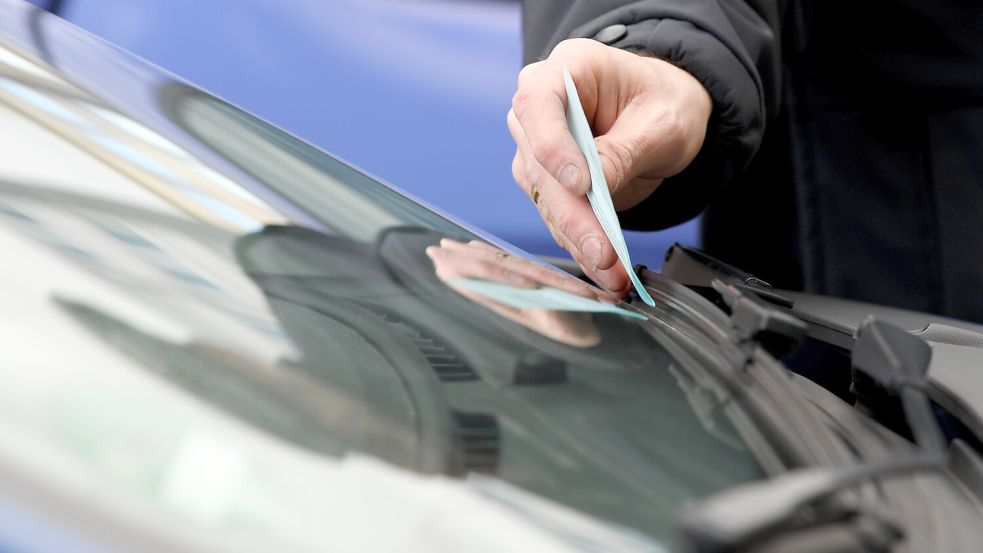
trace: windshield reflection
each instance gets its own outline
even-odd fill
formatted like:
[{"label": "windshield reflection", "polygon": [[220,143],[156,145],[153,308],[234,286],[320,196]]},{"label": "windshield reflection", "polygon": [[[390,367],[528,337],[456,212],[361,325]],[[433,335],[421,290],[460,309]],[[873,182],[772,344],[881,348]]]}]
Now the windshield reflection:
[{"label": "windshield reflection", "polygon": [[443,238],[438,246],[429,246],[425,253],[434,263],[436,275],[458,293],[502,316],[551,339],[573,346],[584,348],[599,345],[601,335],[590,314],[573,310],[550,309],[547,302],[524,301],[522,295],[515,299],[504,296],[496,296],[467,285],[461,279],[474,279],[499,283],[511,288],[533,291],[549,288],[601,303],[615,303],[615,298],[572,277],[547,268],[530,260],[512,255],[485,242],[475,240],[465,243]]},{"label": "windshield reflection", "polygon": [[[420,472],[459,475],[482,472],[586,513],[661,537],[668,534],[671,514],[680,503],[761,475],[759,468],[741,441],[726,420],[714,421],[724,432],[710,433],[677,384],[685,370],[641,328],[645,315],[564,273],[493,244],[364,174],[219,100],[177,82],[149,88],[154,102],[137,107],[171,123],[166,129],[134,116],[11,49],[0,53],[0,131],[6,150],[0,181],[0,244],[11,257],[0,283],[13,318],[5,379],[13,384],[0,389],[3,424],[57,447],[54,457],[82,467],[80,472],[146,503],[145,481],[183,454],[118,438],[116,423],[150,443],[175,443],[145,421],[168,416],[130,417],[135,412],[181,412],[190,430],[217,434],[258,458],[300,453],[317,461],[359,452]],[[311,498],[271,493],[270,511],[289,521]],[[270,482],[289,481],[291,472],[274,463]],[[229,503],[230,514],[250,505]],[[86,401],[73,402],[80,388]],[[229,514],[230,527],[242,521]]]},{"label": "windshield reflection", "polygon": [[[170,139],[112,108],[76,85],[0,45],[0,102],[31,118],[96,159],[182,210],[200,220],[230,231],[253,230],[265,224],[280,223],[286,221],[280,211],[213,169]],[[7,162],[25,174],[37,170],[29,164],[33,159],[11,158]],[[35,73],[23,71],[24,64],[38,69]],[[21,65],[8,64],[10,59],[20,60]],[[42,80],[34,73],[46,75]]]}]

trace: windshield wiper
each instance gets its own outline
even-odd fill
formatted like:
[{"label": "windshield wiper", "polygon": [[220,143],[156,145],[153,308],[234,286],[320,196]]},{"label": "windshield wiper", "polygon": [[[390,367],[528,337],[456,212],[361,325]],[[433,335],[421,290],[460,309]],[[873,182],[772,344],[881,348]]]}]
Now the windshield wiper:
[{"label": "windshield wiper", "polygon": [[707,292],[713,281],[719,280],[744,291],[749,292],[770,303],[788,308],[793,306],[793,301],[775,291],[772,285],[754,275],[709,255],[698,249],[676,243],[668,250],[660,273],[676,281],[702,293]]},{"label": "windshield wiper", "polygon": [[[677,528],[688,550],[701,553],[716,553],[745,550],[749,545],[782,539],[784,550],[827,551],[884,550],[903,536],[900,530],[881,510],[862,507],[858,502],[830,501],[836,493],[873,480],[925,470],[942,470],[947,464],[946,444],[925,392],[931,350],[925,341],[895,326],[869,318],[860,328],[853,350],[854,379],[900,399],[908,423],[919,447],[911,454],[860,464],[799,470],[762,482],[738,487],[684,508],[677,520]],[[853,524],[852,539],[845,539],[842,522]],[[798,547],[782,538],[793,539],[798,535],[809,538]],[[806,531],[831,524],[831,529],[817,533]],[[714,288],[723,295],[728,292],[726,286],[715,283]]]},{"label": "windshield wiper", "polygon": [[[677,528],[688,550],[697,553],[719,553],[745,550],[750,545],[776,539],[785,534],[827,524],[864,518],[864,535],[856,538],[874,550],[885,549],[904,535],[885,513],[874,510],[864,510],[852,502],[819,502],[836,492],[873,479],[907,474],[919,470],[942,468],[941,456],[922,454],[857,465],[798,470],[765,482],[735,488],[685,509],[678,518]],[[840,549],[824,543],[817,551],[836,552]],[[855,542],[845,551],[856,551],[859,545]],[[830,539],[843,540],[841,535],[831,535]],[[794,547],[785,539],[785,547]],[[809,538],[817,539],[814,533]]]},{"label": "windshield wiper", "polygon": [[794,352],[803,342],[807,328],[805,323],[788,313],[775,309],[753,294],[747,294],[740,288],[715,278],[711,283],[711,288],[720,295],[721,300],[730,311],[730,321],[733,334],[732,338],[740,352],[740,357],[731,360],[742,369],[752,360],[754,349],[759,346],[777,358]]}]

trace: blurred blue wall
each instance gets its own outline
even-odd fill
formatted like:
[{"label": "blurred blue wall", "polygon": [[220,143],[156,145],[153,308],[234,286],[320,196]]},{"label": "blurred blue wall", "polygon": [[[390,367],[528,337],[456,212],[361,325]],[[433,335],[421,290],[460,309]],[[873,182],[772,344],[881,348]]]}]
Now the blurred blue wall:
[{"label": "blurred blue wall", "polygon": [[[59,0],[34,0],[40,5],[60,4],[61,16],[288,130],[444,210],[537,254],[560,254],[527,198],[514,185],[510,171],[514,147],[504,124],[521,59],[519,2],[515,0]],[[629,234],[629,244],[634,261],[658,267],[666,247],[673,241],[695,242],[694,223],[660,233]]]}]

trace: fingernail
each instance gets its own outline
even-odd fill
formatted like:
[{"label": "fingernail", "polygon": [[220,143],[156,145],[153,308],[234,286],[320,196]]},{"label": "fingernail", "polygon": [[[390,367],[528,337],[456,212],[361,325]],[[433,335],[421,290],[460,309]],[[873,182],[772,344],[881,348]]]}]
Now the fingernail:
[{"label": "fingernail", "polygon": [[582,255],[591,263],[594,268],[597,268],[600,262],[601,256],[601,243],[595,236],[587,236],[580,242],[580,250]]},{"label": "fingernail", "polygon": [[559,174],[558,179],[561,184],[568,189],[575,192],[580,192],[579,187],[581,176],[579,169],[572,164],[569,163],[564,165]]}]

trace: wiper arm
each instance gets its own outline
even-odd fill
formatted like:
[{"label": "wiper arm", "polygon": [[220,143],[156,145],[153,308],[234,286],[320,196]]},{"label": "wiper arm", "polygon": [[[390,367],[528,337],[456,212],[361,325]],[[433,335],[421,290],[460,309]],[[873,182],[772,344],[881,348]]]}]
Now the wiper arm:
[{"label": "wiper arm", "polygon": [[[885,548],[901,537],[900,531],[880,513],[862,510],[842,502],[831,503],[820,510],[819,502],[835,493],[865,481],[923,470],[938,470],[946,467],[945,441],[924,391],[931,350],[923,340],[893,325],[869,319],[859,329],[853,352],[854,379],[874,386],[889,394],[900,397],[905,415],[920,448],[913,454],[863,464],[800,470],[766,481],[738,487],[686,508],[677,519],[677,528],[690,550],[701,553],[714,553],[741,550],[750,544],[801,529],[856,516],[866,522],[866,529],[881,529],[865,537],[868,545]],[[714,283],[714,287],[724,295],[727,289]]]},{"label": "wiper arm", "polygon": [[[799,470],[762,482],[738,487],[712,497],[682,511],[677,519],[677,528],[690,551],[702,553],[717,553],[739,550],[753,542],[770,538],[789,531],[858,514],[871,515],[867,510],[859,513],[845,503],[826,511],[825,516],[817,517],[818,509],[811,512],[812,520],[795,521],[805,517],[807,508],[815,507],[816,503],[836,492],[870,479],[895,476],[926,469],[942,469],[945,460],[941,454],[923,453],[916,455],[857,465]],[[885,527],[884,539],[892,542],[901,536],[887,518],[878,518],[877,522]]]},{"label": "wiper arm", "polygon": [[779,357],[794,352],[803,342],[806,332],[806,324],[788,313],[775,309],[753,294],[746,294],[742,289],[715,278],[711,283],[711,288],[720,295],[721,299],[730,311],[730,320],[733,340],[740,350],[742,358],[732,360],[742,368],[751,360],[755,347],[760,346],[774,356]]},{"label": "wiper arm", "polygon": [[[944,451],[946,443],[925,392],[928,385],[927,374],[932,352],[928,344],[920,338],[896,326],[869,317],[858,330],[852,353],[854,390],[867,392],[861,396],[867,398],[886,395],[900,398],[903,411],[916,443],[925,450],[939,452]],[[876,410],[881,402],[870,405]]]}]

